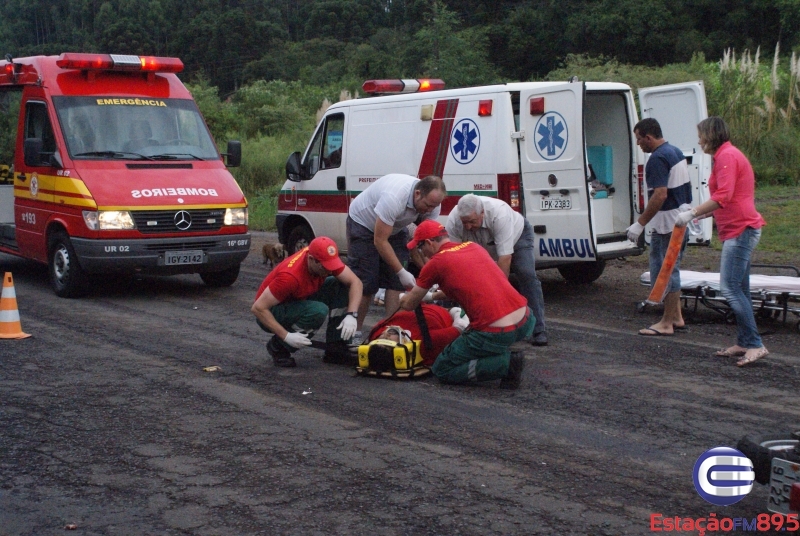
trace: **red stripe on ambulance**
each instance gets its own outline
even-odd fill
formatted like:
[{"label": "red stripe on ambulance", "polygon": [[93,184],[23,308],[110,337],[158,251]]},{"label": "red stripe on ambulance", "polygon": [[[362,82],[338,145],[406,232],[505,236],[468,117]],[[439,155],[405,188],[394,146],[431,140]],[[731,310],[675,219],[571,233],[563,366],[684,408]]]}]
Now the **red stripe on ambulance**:
[{"label": "red stripe on ambulance", "polygon": [[458,99],[438,100],[421,161],[418,177],[422,178],[429,175],[442,176],[449,148],[450,135],[458,105]]}]

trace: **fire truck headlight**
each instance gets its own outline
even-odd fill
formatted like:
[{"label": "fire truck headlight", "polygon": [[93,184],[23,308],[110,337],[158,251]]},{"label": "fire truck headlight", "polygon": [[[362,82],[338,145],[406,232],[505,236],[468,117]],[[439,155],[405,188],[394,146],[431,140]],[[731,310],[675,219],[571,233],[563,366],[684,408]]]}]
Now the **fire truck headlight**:
[{"label": "fire truck headlight", "polygon": [[229,208],[225,210],[224,221],[224,225],[248,225],[248,212],[247,208]]},{"label": "fire truck headlight", "polygon": [[129,211],[83,211],[83,218],[88,228],[92,230],[123,230],[134,229],[135,225]]}]

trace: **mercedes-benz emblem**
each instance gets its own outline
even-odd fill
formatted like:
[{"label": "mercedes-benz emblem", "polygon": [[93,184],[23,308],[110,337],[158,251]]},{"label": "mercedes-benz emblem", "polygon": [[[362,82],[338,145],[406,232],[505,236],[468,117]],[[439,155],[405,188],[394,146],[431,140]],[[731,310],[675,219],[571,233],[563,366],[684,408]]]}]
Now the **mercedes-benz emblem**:
[{"label": "mercedes-benz emblem", "polygon": [[192,222],[191,216],[189,212],[184,210],[176,212],[176,213],[173,219],[175,226],[180,230],[184,231],[188,230],[191,226]]}]

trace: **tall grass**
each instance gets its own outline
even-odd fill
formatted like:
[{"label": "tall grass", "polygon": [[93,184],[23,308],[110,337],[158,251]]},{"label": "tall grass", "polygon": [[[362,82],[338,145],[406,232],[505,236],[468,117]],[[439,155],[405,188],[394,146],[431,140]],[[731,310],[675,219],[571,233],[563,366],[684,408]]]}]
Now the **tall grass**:
[{"label": "tall grass", "polygon": [[778,45],[775,50],[771,65],[761,65],[759,49],[752,58],[747,50],[737,58],[734,51],[726,51],[719,65],[719,97],[720,115],[728,121],[732,134],[732,141],[750,158],[759,184],[800,184],[800,123],[797,112],[798,92],[798,72],[800,68],[800,60],[794,52],[788,60],[788,66],[780,58]]}]

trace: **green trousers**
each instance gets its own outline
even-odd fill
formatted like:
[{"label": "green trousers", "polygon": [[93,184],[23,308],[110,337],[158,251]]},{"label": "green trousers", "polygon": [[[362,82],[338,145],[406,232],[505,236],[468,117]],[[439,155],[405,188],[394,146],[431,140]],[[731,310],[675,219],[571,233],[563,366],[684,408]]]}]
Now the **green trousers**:
[{"label": "green trousers", "polygon": [[[349,288],[334,277],[329,275],[318,292],[304,300],[287,301],[272,307],[270,311],[281,326],[291,332],[301,332],[307,334],[310,339],[328,317],[328,324],[326,332],[326,342],[341,341],[340,330],[336,329],[346,314],[349,300]],[[283,346],[292,353],[297,349],[278,341]],[[262,330],[272,333],[258,319],[257,323]]]},{"label": "green trousers", "polygon": [[513,343],[528,338],[532,334],[536,320],[528,308],[528,320],[514,330],[503,333],[495,333],[485,332],[468,329],[460,336],[443,350],[436,359],[431,370],[441,382],[457,384],[500,379],[507,376],[510,358],[510,347]]}]

